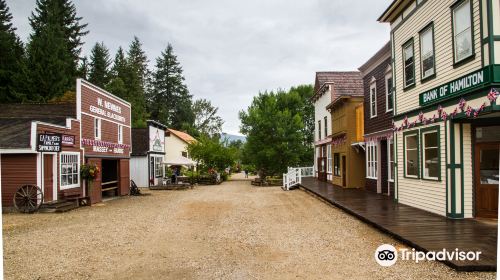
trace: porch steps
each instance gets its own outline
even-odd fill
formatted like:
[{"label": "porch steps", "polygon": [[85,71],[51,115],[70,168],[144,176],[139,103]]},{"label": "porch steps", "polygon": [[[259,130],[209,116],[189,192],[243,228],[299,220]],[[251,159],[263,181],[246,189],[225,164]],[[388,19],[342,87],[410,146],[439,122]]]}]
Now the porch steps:
[{"label": "porch steps", "polygon": [[39,212],[44,213],[60,213],[69,211],[75,209],[79,207],[77,201],[58,200],[54,201],[45,203],[40,207]]}]

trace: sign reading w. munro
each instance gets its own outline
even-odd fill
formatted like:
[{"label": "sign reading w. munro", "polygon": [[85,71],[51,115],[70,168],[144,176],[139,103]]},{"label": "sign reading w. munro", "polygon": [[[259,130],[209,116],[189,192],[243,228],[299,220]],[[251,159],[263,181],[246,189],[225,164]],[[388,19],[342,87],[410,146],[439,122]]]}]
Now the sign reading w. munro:
[{"label": "sign reading w. munro", "polygon": [[437,87],[424,92],[419,95],[419,102],[420,106],[428,105],[459,94],[475,88],[489,82],[489,71],[485,71],[485,67],[483,69],[473,72],[459,78]]}]

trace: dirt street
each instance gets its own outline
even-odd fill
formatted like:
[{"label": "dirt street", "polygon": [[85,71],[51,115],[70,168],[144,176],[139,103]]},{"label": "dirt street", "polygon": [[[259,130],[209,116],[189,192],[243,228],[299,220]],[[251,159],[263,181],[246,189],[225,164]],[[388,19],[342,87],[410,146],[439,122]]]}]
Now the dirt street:
[{"label": "dirt street", "polygon": [[248,181],[230,181],[217,186],[201,186],[191,190],[179,191],[150,191],[148,196],[123,198],[61,214],[3,214],[4,262],[5,279],[353,279],[494,279],[495,273],[457,273],[442,264],[433,262],[416,263],[401,261],[388,268],[381,267],[374,260],[375,249],[384,242],[402,246],[393,239],[335,208],[300,190],[286,192],[277,187],[252,187]]}]

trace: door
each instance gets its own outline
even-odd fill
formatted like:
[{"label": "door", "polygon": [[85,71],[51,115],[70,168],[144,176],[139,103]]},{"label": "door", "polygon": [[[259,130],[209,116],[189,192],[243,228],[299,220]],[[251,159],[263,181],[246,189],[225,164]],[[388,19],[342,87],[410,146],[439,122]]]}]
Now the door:
[{"label": "door", "polygon": [[48,202],[54,200],[53,195],[54,184],[54,180],[53,155],[49,154],[45,154],[44,156],[43,154],[43,186],[44,198],[44,202]]},{"label": "door", "polygon": [[476,217],[493,218],[497,218],[498,214],[498,195],[499,173],[499,143],[482,143],[480,144],[476,144],[475,153],[475,181],[476,197],[475,201],[476,205]]},{"label": "door", "polygon": [[346,187],[346,156],[342,156],[342,186],[345,187]]},{"label": "door", "polygon": [[325,157],[319,157],[318,160],[317,164],[318,168],[318,180],[323,181],[327,181],[326,165],[326,161],[327,161]]}]

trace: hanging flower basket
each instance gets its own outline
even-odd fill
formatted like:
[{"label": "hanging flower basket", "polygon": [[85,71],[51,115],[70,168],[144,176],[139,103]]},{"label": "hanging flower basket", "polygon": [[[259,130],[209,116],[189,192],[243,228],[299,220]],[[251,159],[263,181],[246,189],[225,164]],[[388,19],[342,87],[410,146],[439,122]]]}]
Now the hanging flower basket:
[{"label": "hanging flower basket", "polygon": [[97,178],[100,171],[99,167],[97,165],[93,164],[85,164],[81,166],[80,171],[80,175],[82,179],[87,181],[87,192],[88,196],[90,196],[92,189],[92,185],[93,181]]}]

